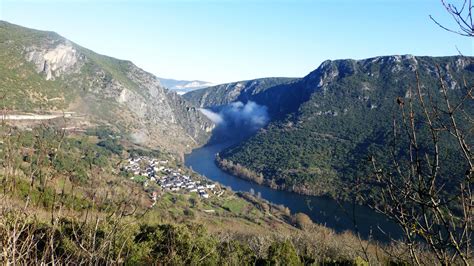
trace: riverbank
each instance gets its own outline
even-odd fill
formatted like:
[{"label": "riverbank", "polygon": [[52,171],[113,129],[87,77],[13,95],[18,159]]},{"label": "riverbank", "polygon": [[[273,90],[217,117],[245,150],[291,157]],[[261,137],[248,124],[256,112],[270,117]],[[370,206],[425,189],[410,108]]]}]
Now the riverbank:
[{"label": "riverbank", "polygon": [[[192,169],[196,172],[235,191],[247,192],[252,191],[257,194],[262,198],[276,205],[283,205],[289,208],[292,213],[305,213],[316,223],[330,228],[338,232],[343,232],[348,230],[359,234],[366,239],[370,238],[385,241],[392,237],[398,238],[401,234],[399,228],[380,214],[367,207],[342,201],[338,201],[327,197],[304,195],[286,191],[278,190],[239,178],[223,171],[219,168],[215,162],[215,155],[233,143],[222,143],[202,147],[185,156],[185,165]],[[378,228],[382,228],[386,233],[381,232]]]},{"label": "riverbank", "polygon": [[215,162],[218,167],[223,171],[229,174],[254,183],[265,186],[275,190],[279,190],[286,191],[303,195],[312,196],[319,196],[330,197],[335,199],[348,200],[344,193],[344,195],[339,197],[333,193],[331,194],[327,193],[327,191],[316,187],[311,188],[308,184],[303,183],[299,184],[295,184],[288,188],[285,184],[279,185],[277,183],[274,179],[265,179],[263,174],[255,172],[238,163],[235,163],[229,160],[221,158],[218,152],[215,157]]}]

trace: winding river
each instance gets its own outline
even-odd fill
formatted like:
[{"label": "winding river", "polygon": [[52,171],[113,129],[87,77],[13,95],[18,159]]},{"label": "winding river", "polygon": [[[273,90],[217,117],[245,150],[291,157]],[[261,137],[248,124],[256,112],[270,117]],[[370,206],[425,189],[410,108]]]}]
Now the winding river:
[{"label": "winding river", "polygon": [[[362,237],[366,239],[370,236],[374,239],[381,241],[386,241],[389,239],[388,235],[399,237],[400,233],[399,229],[392,223],[387,220],[381,215],[367,207],[363,206],[355,206],[349,203],[340,203],[330,198],[324,197],[307,196],[285,191],[276,190],[247,181],[226,173],[217,167],[214,161],[215,154],[221,151],[231,144],[215,144],[202,147],[185,156],[185,163],[188,167],[212,180],[229,187],[236,191],[249,192],[252,188],[255,193],[260,193],[261,197],[275,204],[281,204],[288,207],[292,213],[302,212],[310,216],[313,221],[333,229],[337,232],[349,230],[353,232],[359,232]],[[354,225],[354,220],[356,221],[357,230]],[[379,228],[383,229],[384,233]]]}]

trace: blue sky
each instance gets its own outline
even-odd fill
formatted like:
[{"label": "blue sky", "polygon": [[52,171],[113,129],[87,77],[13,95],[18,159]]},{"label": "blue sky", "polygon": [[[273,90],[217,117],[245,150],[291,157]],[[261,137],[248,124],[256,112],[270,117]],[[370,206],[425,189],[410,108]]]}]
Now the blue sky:
[{"label": "blue sky", "polygon": [[161,77],[180,79],[199,79],[217,83],[273,76],[301,77],[318,67],[320,63],[327,59],[353,58],[358,59],[383,55],[406,54],[440,56],[457,54],[457,48],[466,55],[473,55],[473,40],[440,30],[427,16],[432,15],[447,25],[452,25],[439,0],[278,0],[210,0],[206,1],[180,0],[137,0],[131,1],[93,0],[0,0],[0,19],[31,28],[54,31],[79,44],[102,54],[132,61],[140,67]]}]

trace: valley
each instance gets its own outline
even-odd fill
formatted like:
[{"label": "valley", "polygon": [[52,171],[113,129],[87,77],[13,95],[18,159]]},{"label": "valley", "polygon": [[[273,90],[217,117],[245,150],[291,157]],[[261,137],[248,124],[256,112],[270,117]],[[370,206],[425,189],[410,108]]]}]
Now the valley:
[{"label": "valley", "polygon": [[[278,2],[253,1],[210,3],[197,1],[132,3],[128,1],[67,4],[6,2],[11,14],[0,12],[0,261],[4,265],[388,265],[473,265],[474,163],[474,57],[461,49],[472,48],[474,6],[467,0],[460,6],[441,0],[441,10],[450,14],[454,24],[445,24],[436,12],[428,17],[446,36],[425,28],[419,17],[426,14],[412,7],[413,3],[371,3],[361,9],[360,3]],[[377,15],[389,18],[395,13],[398,23],[382,20]],[[457,54],[443,47],[454,44]],[[433,7],[433,3],[420,3],[420,7]],[[392,26],[389,35],[384,25]],[[472,42],[467,47],[462,39]],[[25,22],[26,27],[14,23]]]}]

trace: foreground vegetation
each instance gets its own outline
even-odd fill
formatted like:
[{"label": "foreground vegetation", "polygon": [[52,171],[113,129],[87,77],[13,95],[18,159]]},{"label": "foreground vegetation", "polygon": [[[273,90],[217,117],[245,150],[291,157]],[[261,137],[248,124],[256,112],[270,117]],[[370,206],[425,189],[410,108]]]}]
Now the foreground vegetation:
[{"label": "foreground vegetation", "polygon": [[[172,159],[171,155],[160,151],[147,151],[122,141],[114,132],[104,128],[89,131],[84,134],[71,134],[43,125],[26,132],[4,124],[2,128],[1,158],[0,249],[0,262],[5,263],[20,263],[31,264],[50,263],[137,264],[208,265],[277,264],[281,265],[326,264],[343,263],[348,264],[383,263],[408,261],[408,255],[402,246],[372,243],[362,240],[351,233],[336,234],[332,230],[315,224],[304,214],[292,215],[286,207],[273,205],[250,194],[235,193],[227,189],[221,197],[203,199],[195,195],[161,192],[154,208],[149,208],[151,201],[148,194],[141,185],[120,175],[120,171],[116,167],[122,158],[128,158],[129,153],[150,154],[163,158]],[[429,255],[421,247],[417,252],[429,262]],[[175,161],[176,165],[181,167],[181,162]]]}]

